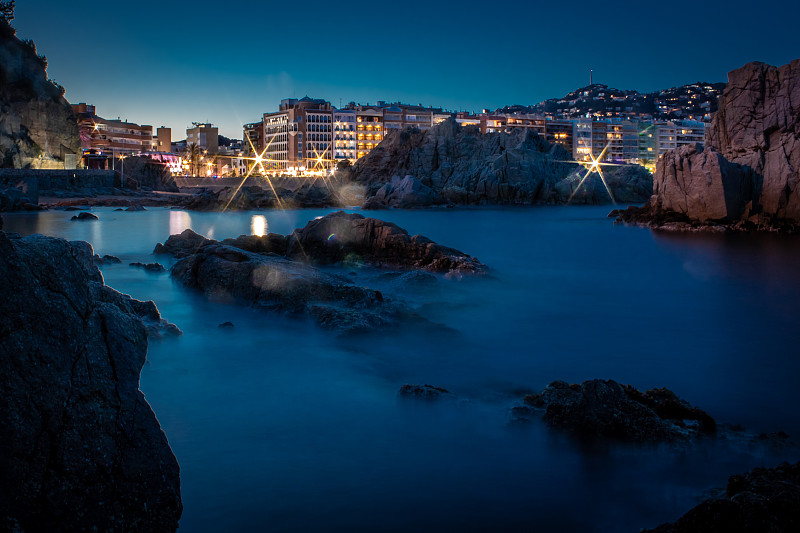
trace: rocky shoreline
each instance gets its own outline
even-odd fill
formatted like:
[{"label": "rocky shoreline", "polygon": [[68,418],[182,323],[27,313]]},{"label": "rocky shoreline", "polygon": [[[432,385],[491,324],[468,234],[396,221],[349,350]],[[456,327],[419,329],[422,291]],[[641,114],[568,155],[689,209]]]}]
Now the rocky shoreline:
[{"label": "rocky shoreline", "polygon": [[0,528],[9,531],[106,531],[175,532],[182,510],[178,464],[154,414],[139,388],[139,376],[146,357],[148,340],[181,333],[161,317],[153,302],[141,302],[105,286],[89,244],[36,235],[23,238],[0,231],[0,390],[0,434],[0,454],[4,479],[0,486]]},{"label": "rocky shoreline", "polygon": [[476,259],[457,250],[439,245],[422,236],[412,236],[394,224],[339,211],[313,221],[289,235],[269,234],[263,236],[243,235],[237,238],[218,241],[206,238],[188,229],[155,246],[154,253],[170,255],[178,260],[171,269],[172,278],[184,286],[202,291],[210,300],[225,302],[237,302],[257,308],[285,314],[307,316],[322,327],[343,332],[365,331],[394,326],[410,321],[424,320],[401,302],[384,296],[380,291],[356,285],[346,277],[321,270],[318,266],[367,264],[373,267],[432,272],[451,277],[487,274],[488,268]]},{"label": "rocky shoreline", "polygon": [[666,153],[659,159],[653,179],[653,194],[647,204],[615,213],[619,222],[672,231],[758,231],[797,234],[800,230],[800,105],[800,59],[780,67],[754,62],[729,73],[729,81],[706,135],[705,145],[685,146]]}]

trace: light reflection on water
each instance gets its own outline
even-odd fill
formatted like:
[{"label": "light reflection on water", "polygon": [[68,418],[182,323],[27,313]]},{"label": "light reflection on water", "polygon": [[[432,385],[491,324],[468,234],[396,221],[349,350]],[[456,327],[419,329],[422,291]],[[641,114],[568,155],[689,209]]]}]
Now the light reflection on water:
[{"label": "light reflection on water", "polygon": [[[800,310],[800,241],[772,236],[674,235],[612,225],[605,217],[606,208],[576,207],[549,209],[382,211],[374,215],[478,257],[493,268],[491,279],[440,280],[437,288],[396,287],[375,281],[367,269],[355,271],[355,280],[407,300],[442,329],[385,332],[343,339],[303,322],[229,305],[215,305],[171,283],[168,275],[152,275],[124,263],[153,260],[153,245],[188,227],[218,239],[269,231],[286,234],[328,210],[296,210],[235,213],[192,213],[154,208],[142,214],[96,209],[100,222],[69,222],[70,212],[4,215],[7,231],[37,232],[90,241],[99,253],[117,255],[125,262],[103,269],[107,284],[140,299],[154,299],[163,315],[184,330],[184,337],[152,344],[140,384],[164,428],[182,468],[183,531],[254,531],[268,523],[271,530],[404,530],[408,529],[633,531],[676,518],[733,473],[798,457],[789,452],[729,449],[721,443],[687,453],[614,447],[585,449],[540,425],[508,425],[507,408],[527,390],[539,389],[555,379],[611,378],[643,388],[666,386],[726,423],[742,423],[756,431],[785,431],[800,436],[796,319]],[[451,389],[460,400],[439,405],[411,405],[397,400],[396,391],[403,383],[430,383]],[[227,320],[235,324],[233,331],[216,327]]]}]

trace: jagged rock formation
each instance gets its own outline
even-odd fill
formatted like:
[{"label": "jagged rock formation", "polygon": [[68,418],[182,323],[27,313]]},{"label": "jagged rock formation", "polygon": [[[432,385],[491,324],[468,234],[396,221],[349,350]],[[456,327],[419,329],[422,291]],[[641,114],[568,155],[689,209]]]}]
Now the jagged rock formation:
[{"label": "jagged rock formation", "polygon": [[35,235],[25,238],[0,232],[0,351],[0,517],[0,529],[7,531],[61,531],[170,532],[176,530],[182,510],[178,464],[155,416],[138,387],[140,372],[146,357],[148,337],[178,332],[161,318],[153,302],[139,302],[104,285],[89,244]]},{"label": "jagged rock formation", "polygon": [[474,258],[457,250],[440,245],[421,235],[409,236],[407,231],[394,224],[356,214],[349,214],[341,210],[309,222],[304,228],[295,230],[288,238],[286,255],[297,259],[306,259],[323,264],[347,262],[363,262],[382,268],[409,268],[449,274],[484,274],[488,268]]},{"label": "jagged rock formation", "polygon": [[455,250],[441,246],[421,236],[411,236],[396,225],[358,215],[336,212],[311,222],[289,235],[242,236],[220,242],[206,238],[188,229],[155,246],[154,253],[171,255],[180,259],[171,270],[172,277],[187,287],[201,290],[210,298],[223,301],[232,301],[283,313],[309,316],[324,327],[346,331],[373,329],[397,324],[415,316],[398,303],[384,297],[381,292],[355,285],[348,279],[321,271],[309,263],[326,265],[361,262],[380,267],[418,269],[458,276],[464,274],[484,274],[488,268],[474,258]]},{"label": "jagged rock formation", "polygon": [[673,229],[692,229],[713,226],[737,229],[757,229],[797,231],[800,223],[800,58],[779,68],[754,61],[729,74],[729,81],[706,135],[705,151],[695,147],[684,147],[667,153],[659,160],[654,178],[654,189],[650,202],[641,208],[631,208],[620,215],[619,220]]},{"label": "jagged rock formation", "polygon": [[710,415],[690,405],[665,388],[642,392],[629,385],[624,387],[612,380],[595,379],[572,385],[562,381],[553,382],[539,394],[532,394],[524,397],[524,404],[513,409],[513,415],[519,419],[527,419],[539,413],[550,426],[557,427],[582,435],[593,437],[608,437],[639,442],[664,442],[690,439],[702,434],[713,434],[716,430],[716,423]]},{"label": "jagged rock formation", "polygon": [[[531,130],[482,134],[476,126],[463,127],[450,119],[426,131],[408,129],[388,135],[380,145],[358,161],[349,172],[350,180],[367,187],[365,207],[413,207],[440,204],[555,204],[572,203],[604,204],[612,202],[597,174],[592,174],[574,195],[585,169],[577,164],[567,162],[572,156],[558,145],[552,145]],[[652,183],[649,173],[641,167],[606,172],[608,183],[617,201],[639,203],[650,196]]]},{"label": "jagged rock formation", "polygon": [[369,330],[398,324],[415,316],[399,305],[383,296],[379,291],[357,286],[345,278],[326,273],[304,262],[292,260],[270,252],[256,253],[203,237],[187,229],[182,234],[171,236],[164,245],[157,247],[156,252],[176,251],[176,255],[184,256],[171,268],[172,278],[187,287],[202,291],[209,299],[225,302],[234,302],[279,313],[309,317],[323,327],[347,332]]},{"label": "jagged rock formation", "polygon": [[7,22],[0,20],[0,167],[25,168],[62,168],[65,154],[77,154],[80,148],[80,141],[77,123],[70,105],[64,98],[61,90],[48,80],[46,72],[46,61],[38,56],[32,43],[22,41],[15,36],[15,32]]},{"label": "jagged rock formation", "polygon": [[[485,274],[489,269],[473,257],[451,248],[440,245],[423,236],[409,236],[407,231],[394,224],[356,214],[339,211],[311,221],[304,227],[286,236],[270,233],[263,236],[243,235],[233,239],[226,239],[219,243],[252,253],[285,256],[291,259],[325,265],[341,263],[364,263],[381,268],[415,269],[447,274]],[[157,254],[169,254],[179,258],[187,257],[210,243],[218,243],[186,229],[181,235],[172,235],[164,244],[158,243],[153,251]]]},{"label": "jagged rock formation", "polygon": [[758,532],[787,533],[798,531],[800,527],[800,463],[794,464],[785,463],[775,468],[757,468],[747,474],[730,476],[724,495],[708,499],[689,511],[674,523],[662,525],[654,529],[642,531],[654,533],[754,533]]}]

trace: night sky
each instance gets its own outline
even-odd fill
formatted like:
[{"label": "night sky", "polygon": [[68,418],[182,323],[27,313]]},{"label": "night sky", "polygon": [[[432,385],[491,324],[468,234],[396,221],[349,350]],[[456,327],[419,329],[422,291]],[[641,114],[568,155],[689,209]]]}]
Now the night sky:
[{"label": "night sky", "polygon": [[778,0],[763,3],[715,0],[699,3],[642,1],[629,5],[609,2],[512,2],[507,0],[447,2],[424,1],[386,2],[275,2],[265,1],[209,2],[101,2],[82,0],[18,0],[14,24],[21,38],[33,39],[49,62],[48,74],[65,87],[68,101],[94,103],[100,116],[173,128],[173,139],[182,139],[191,121],[212,121],[224,135],[241,138],[241,124],[258,120],[263,112],[275,110],[281,98],[310,96],[329,99],[333,104],[385,100],[476,111],[511,104],[532,104],[588,84],[588,68],[594,68],[596,82],[623,89],[648,91],[699,81],[725,81],[727,72],[755,59],[780,66],[800,56],[796,25],[800,17],[800,1]]}]

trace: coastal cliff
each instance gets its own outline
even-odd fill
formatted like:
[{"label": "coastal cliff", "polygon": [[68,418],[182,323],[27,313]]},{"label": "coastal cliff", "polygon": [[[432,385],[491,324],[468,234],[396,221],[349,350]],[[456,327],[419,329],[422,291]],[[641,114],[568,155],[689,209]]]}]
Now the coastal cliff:
[{"label": "coastal cliff", "polygon": [[[551,144],[531,130],[517,130],[510,133],[480,133],[478,126],[461,126],[451,118],[426,131],[411,128],[391,134],[366,156],[358,160],[350,172],[351,181],[366,188],[366,208],[400,207],[404,208],[443,204],[513,204],[520,205],[576,203],[581,204],[604,204],[612,201],[598,175],[593,173],[579,188],[579,184],[586,171],[581,165],[569,162],[571,155],[560,146]],[[642,167],[618,167],[605,173],[611,190],[617,201],[633,203],[644,201],[651,193],[651,175]]]},{"label": "coastal cliff", "polygon": [[64,99],[62,89],[49,80],[46,71],[46,59],[38,55],[32,41],[22,41],[15,35],[15,31],[5,20],[0,20],[0,167],[17,168],[63,168],[64,155],[75,154],[81,149],[77,123],[69,103]]},{"label": "coastal cliff", "polygon": [[640,208],[631,208],[621,214],[618,220],[669,229],[686,230],[712,227],[748,230],[753,229],[797,232],[800,222],[800,58],[779,68],[755,61],[729,73],[729,81],[706,135],[705,149],[699,145],[682,147],[664,154],[658,163],[654,178],[653,195],[648,203]]},{"label": "coastal cliff", "polygon": [[94,260],[89,244],[36,235],[23,238],[0,231],[0,358],[0,526],[0,531],[60,531],[175,532],[182,510],[178,464],[154,414],[139,388],[139,376],[146,357],[148,338],[178,332],[161,318],[153,302],[139,302],[106,286]]}]

